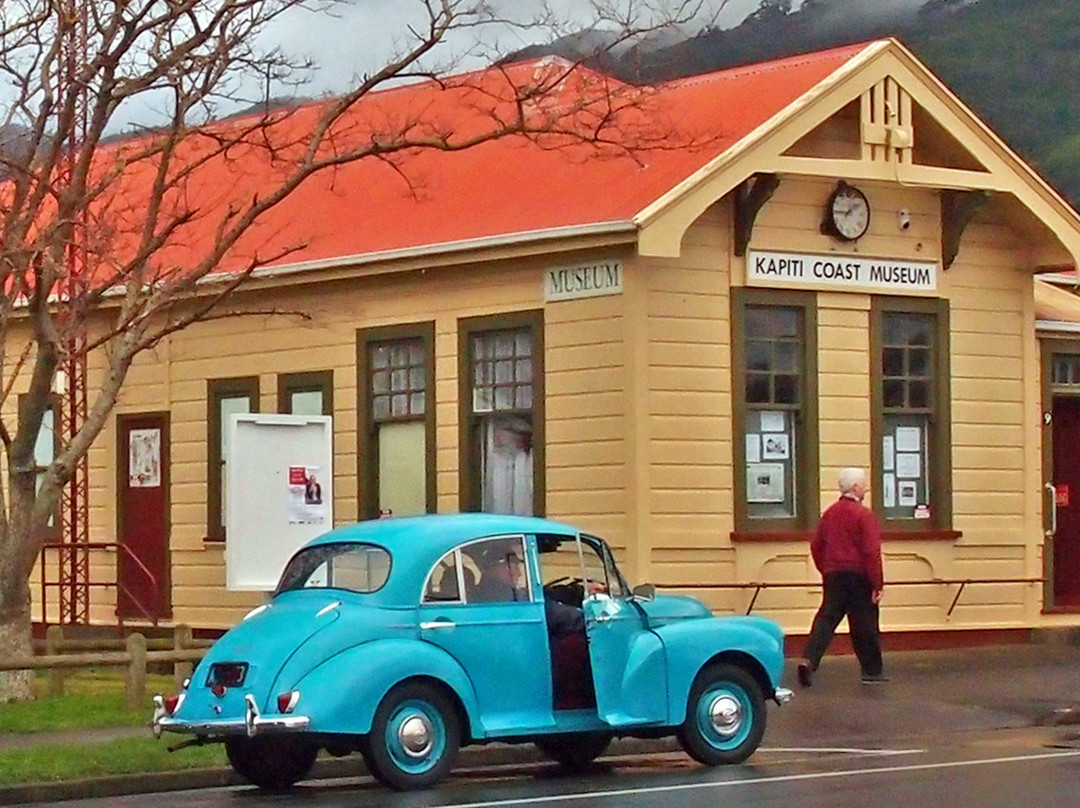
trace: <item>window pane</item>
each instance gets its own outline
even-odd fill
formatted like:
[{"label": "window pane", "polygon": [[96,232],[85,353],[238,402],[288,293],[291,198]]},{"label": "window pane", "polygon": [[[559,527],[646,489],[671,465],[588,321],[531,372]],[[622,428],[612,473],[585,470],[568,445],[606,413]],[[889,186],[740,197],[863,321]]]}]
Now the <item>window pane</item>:
[{"label": "window pane", "polygon": [[412,415],[423,415],[425,412],[425,392],[420,392],[418,393],[412,393],[410,400],[410,407]]},{"label": "window pane", "polygon": [[500,415],[492,415],[484,418],[479,430],[481,469],[481,498],[482,510],[486,512],[531,515],[533,510],[533,450],[532,441],[533,431],[531,417]]},{"label": "window pane", "polygon": [[456,552],[452,552],[441,560],[431,572],[424,596],[424,602],[443,602],[460,600],[456,558]]},{"label": "window pane", "polygon": [[904,382],[895,380],[886,380],[883,384],[883,405],[887,408],[898,408],[904,406]]},{"label": "window pane", "polygon": [[290,394],[290,410],[292,414],[305,415],[323,415],[323,396],[322,391],[316,390],[312,391],[295,391]]},{"label": "window pane", "polygon": [[250,412],[250,398],[246,395],[233,397],[222,397],[219,401],[220,422],[221,430],[221,456],[223,464],[227,459],[228,453],[227,437],[229,429],[230,416],[234,414],[245,414]]},{"label": "window pane", "polygon": [[509,358],[514,355],[515,341],[515,335],[505,332],[496,332],[495,337],[494,357],[499,358]]},{"label": "window pane", "polygon": [[41,425],[34,446],[34,461],[37,466],[48,466],[55,458],[55,412],[51,406],[44,410]]},{"label": "window pane", "polygon": [[911,349],[908,354],[908,371],[911,376],[920,377],[929,377],[930,373],[930,354],[929,350],[923,349]]},{"label": "window pane", "polygon": [[515,381],[524,383],[528,383],[532,381],[532,363],[530,359],[519,359],[516,364],[515,373]]},{"label": "window pane", "polygon": [[388,395],[376,396],[373,400],[373,415],[375,420],[381,420],[389,417],[390,413],[390,400]]},{"label": "window pane", "polygon": [[526,357],[531,356],[531,345],[532,341],[530,332],[526,330],[518,332],[516,336],[516,344],[515,349],[518,356]]},{"label": "window pane", "polygon": [[746,353],[746,364],[748,370],[768,371],[771,366],[771,358],[770,343],[766,342],[752,341],[747,344]]},{"label": "window pane", "polygon": [[746,401],[749,403],[770,403],[769,375],[752,374],[748,373],[746,379]]},{"label": "window pane", "polygon": [[774,371],[781,373],[797,373],[799,370],[799,355],[801,346],[794,342],[779,342],[774,344]]},{"label": "window pane", "polygon": [[378,426],[378,506],[380,513],[390,516],[418,515],[426,512],[426,429],[423,421],[387,422]]},{"label": "window pane", "polygon": [[785,404],[797,404],[799,400],[799,377],[791,375],[776,375],[774,378],[774,402]]},{"label": "window pane", "polygon": [[374,372],[372,376],[371,387],[372,391],[376,393],[384,393],[390,391],[390,375],[388,371],[384,370]]},{"label": "window pane", "polygon": [[392,396],[391,403],[391,414],[394,416],[403,416],[409,414],[408,405],[408,396],[404,394],[397,394]]},{"label": "window pane", "polygon": [[885,348],[883,351],[883,375],[889,377],[896,377],[904,375],[904,350],[897,348]]},{"label": "window pane", "polygon": [[924,381],[911,381],[908,385],[908,406],[912,408],[928,408],[930,405],[930,390],[929,383]]},{"label": "window pane", "polygon": [[384,344],[375,347],[372,352],[372,367],[379,369],[389,367],[390,355],[389,347]]}]

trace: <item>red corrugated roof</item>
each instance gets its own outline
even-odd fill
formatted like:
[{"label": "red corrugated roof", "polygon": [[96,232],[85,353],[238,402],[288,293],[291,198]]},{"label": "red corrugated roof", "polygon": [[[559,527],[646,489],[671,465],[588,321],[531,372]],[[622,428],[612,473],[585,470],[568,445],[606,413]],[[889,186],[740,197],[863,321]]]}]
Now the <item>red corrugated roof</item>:
[{"label": "red corrugated roof", "polygon": [[[534,142],[516,135],[457,152],[420,150],[398,158],[396,168],[375,158],[345,165],[308,180],[285,201],[264,215],[219,269],[234,270],[257,251],[262,257],[298,243],[304,247],[273,263],[281,265],[400,250],[432,248],[442,244],[561,228],[627,221],[809,90],[865,48],[857,45],[679,80],[653,88],[614,136],[647,144],[632,157],[613,147],[600,150],[559,137]],[[373,93],[363,100],[338,134],[339,142],[368,138],[384,124],[411,120],[420,114],[459,137],[486,126],[487,114],[506,109],[490,100],[507,77],[495,69],[464,77],[453,90],[428,82]],[[186,189],[185,198],[201,215],[182,229],[163,258],[181,265],[198,255],[230,200],[245,199],[274,187],[278,169],[261,152],[235,150],[228,160],[216,158],[200,168]],[[319,110],[313,106],[299,109],[273,130],[280,142],[301,138]],[[138,218],[140,191],[151,176],[148,166],[118,184],[124,198],[135,201],[128,215]],[[584,89],[600,98],[596,74],[582,74],[563,88],[563,102],[573,103]],[[544,60],[512,66],[506,75],[544,69]],[[473,85],[484,86],[491,95],[478,92]],[[244,126],[242,119],[222,126]]]}]

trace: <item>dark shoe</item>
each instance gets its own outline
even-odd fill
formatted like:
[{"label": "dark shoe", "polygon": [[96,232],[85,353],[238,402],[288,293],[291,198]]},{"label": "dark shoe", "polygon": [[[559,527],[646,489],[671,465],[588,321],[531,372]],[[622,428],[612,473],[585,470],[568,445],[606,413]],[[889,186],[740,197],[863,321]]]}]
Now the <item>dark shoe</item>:
[{"label": "dark shoe", "polygon": [[890,677],[882,673],[877,674],[864,674],[861,679],[862,683],[869,684],[885,683],[890,681]]},{"label": "dark shoe", "polygon": [[805,688],[812,686],[813,672],[812,666],[809,662],[804,660],[799,663],[797,667],[797,677],[800,685]]}]

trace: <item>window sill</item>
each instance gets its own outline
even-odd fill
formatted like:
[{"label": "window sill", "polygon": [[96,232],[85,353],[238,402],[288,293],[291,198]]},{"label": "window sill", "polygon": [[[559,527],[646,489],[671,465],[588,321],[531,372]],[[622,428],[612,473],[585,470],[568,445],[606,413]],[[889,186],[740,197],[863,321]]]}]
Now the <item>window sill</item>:
[{"label": "window sill", "polygon": [[[816,533],[812,530],[792,530],[788,531],[733,531],[730,535],[731,543],[778,542],[809,542]],[[943,529],[911,530],[892,530],[884,529],[881,537],[885,541],[955,541],[962,537],[962,531]]]}]

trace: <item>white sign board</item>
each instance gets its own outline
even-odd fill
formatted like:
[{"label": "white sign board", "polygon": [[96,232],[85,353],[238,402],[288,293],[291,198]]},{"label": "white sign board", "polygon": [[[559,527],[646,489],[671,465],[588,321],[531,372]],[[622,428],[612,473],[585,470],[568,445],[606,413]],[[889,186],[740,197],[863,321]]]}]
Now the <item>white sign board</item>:
[{"label": "white sign board", "polygon": [[843,291],[885,291],[901,294],[916,292],[932,292],[937,290],[937,262],[888,260],[857,256],[824,255],[758,251],[752,250],[747,253],[747,285],[786,288],[810,288]]},{"label": "white sign board", "polygon": [[620,294],[623,290],[623,267],[620,261],[612,260],[565,267],[552,268],[545,271],[544,280],[544,300],[548,302]]},{"label": "white sign board", "polygon": [[227,424],[226,444],[228,448],[224,484],[226,541],[225,546],[226,584],[228,590],[273,591],[287,561],[300,546],[333,527],[332,418],[327,416],[259,414],[233,414]]}]

